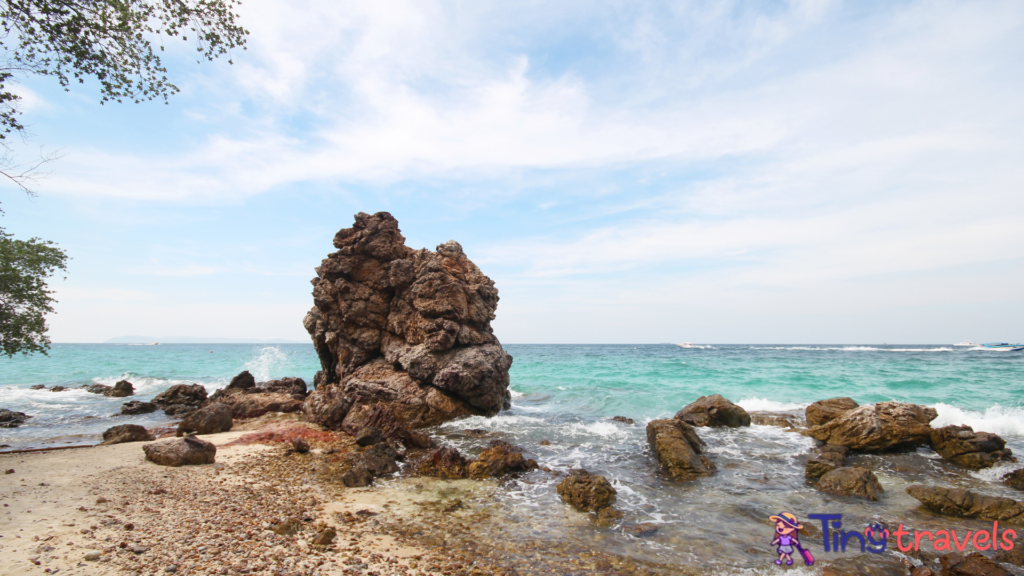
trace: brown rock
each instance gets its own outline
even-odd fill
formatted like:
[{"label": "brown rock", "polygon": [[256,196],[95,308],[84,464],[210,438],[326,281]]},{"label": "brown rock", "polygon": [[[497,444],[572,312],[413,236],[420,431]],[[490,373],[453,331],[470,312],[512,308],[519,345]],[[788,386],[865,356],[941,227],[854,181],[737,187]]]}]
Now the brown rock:
[{"label": "brown rock", "polygon": [[0,409],[0,428],[14,428],[19,426],[32,417],[23,413],[12,411],[5,409]]},{"label": "brown rock", "polygon": [[159,408],[164,410],[166,415],[183,415],[198,409],[207,402],[207,393],[204,386],[197,384],[178,384],[171,387],[157,395],[151,402]]},{"label": "brown rock", "polygon": [[1024,567],[1024,547],[1020,546],[1016,546],[1011,550],[1001,550],[992,556],[992,560],[999,563],[1004,563]]},{"label": "brown rock", "polygon": [[805,477],[809,479],[816,479],[844,465],[849,449],[844,446],[838,446],[826,445],[814,449],[811,456],[808,460],[805,471]]},{"label": "brown rock", "polygon": [[379,402],[371,404],[358,404],[348,412],[340,427],[344,431],[354,436],[358,435],[361,430],[375,428],[379,431],[382,438],[396,441],[411,449],[431,448],[435,445],[430,438],[409,428],[401,418],[396,415],[391,405]]},{"label": "brown rock", "polygon": [[573,469],[561,482],[557,487],[557,492],[563,500],[582,511],[597,512],[612,505],[615,501],[617,492],[604,476],[593,475],[582,469]]},{"label": "brown rock", "polygon": [[940,556],[941,567],[941,576],[1008,576],[1011,574],[1003,569],[980,553],[976,552],[970,553],[966,557],[954,552]]},{"label": "brown rock", "polygon": [[225,405],[230,407],[233,418],[242,419],[255,418],[271,412],[291,413],[303,411],[304,405],[303,400],[297,399],[290,393],[271,391],[256,387],[251,388],[227,388],[219,390],[210,397],[211,402]]},{"label": "brown rock", "polygon": [[801,423],[797,417],[784,414],[780,414],[764,412],[751,412],[750,416],[752,424],[788,428],[797,428],[801,426]]},{"label": "brown rock", "polygon": [[327,527],[318,534],[317,535],[312,542],[313,546],[322,548],[330,546],[336,536],[336,530],[331,527]]},{"label": "brown rock", "polygon": [[1017,461],[1012,456],[1012,452],[1005,449],[1005,441],[997,435],[986,432],[974,432],[970,426],[949,426],[932,430],[930,438],[933,449],[943,457],[965,467],[976,470],[991,467],[996,464]]},{"label": "brown rock", "polygon": [[398,454],[389,444],[382,442],[372,446],[362,453],[350,457],[352,464],[351,468],[342,475],[342,480],[345,485],[350,487],[365,486],[370,485],[375,477],[396,472],[400,469],[397,462]]},{"label": "brown rock", "polygon": [[637,524],[631,524],[623,527],[623,532],[635,538],[644,538],[652,536],[658,532],[659,528],[656,524],[650,523],[641,523]]},{"label": "brown rock", "polygon": [[126,397],[134,395],[134,389],[133,384],[125,380],[121,380],[116,382],[110,393],[106,395],[112,397]]},{"label": "brown rock", "polygon": [[672,419],[654,420],[647,425],[647,437],[653,453],[668,476],[676,480],[688,480],[713,474],[716,470],[715,465],[701,452],[705,444],[698,436],[692,426],[680,420]]},{"label": "brown rock", "polygon": [[292,536],[299,533],[301,529],[301,522],[298,518],[290,517],[285,519],[276,521],[271,524],[271,530],[277,534],[283,536]]},{"label": "brown rock", "polygon": [[919,566],[912,569],[909,576],[936,576],[933,570],[926,566]]},{"label": "brown rock", "polygon": [[805,417],[808,426],[817,426],[825,424],[849,411],[859,407],[858,403],[847,397],[842,397],[817,401],[809,405],[805,410]]},{"label": "brown rock", "polygon": [[322,369],[307,400],[306,417],[329,428],[337,428],[353,406],[385,402],[411,427],[424,427],[469,414],[494,415],[508,404],[508,371],[512,360],[493,335],[490,326],[499,299],[494,285],[466,256],[454,240],[437,247],[437,252],[407,248],[393,216],[383,212],[372,215],[357,213],[354,227],[340,231],[333,241],[338,250],[323,261],[313,282],[314,306],[303,322],[320,357]]},{"label": "brown rock", "polygon": [[871,500],[877,500],[879,494],[884,492],[876,476],[869,470],[857,467],[840,467],[825,474],[820,478],[816,487],[819,490],[836,495],[865,497]]},{"label": "brown rock", "polygon": [[521,450],[502,440],[491,440],[491,448],[483,451],[477,459],[469,464],[467,468],[467,474],[469,478],[482,479],[490,477],[498,478],[539,468],[536,461],[523,457]]},{"label": "brown rock", "polygon": [[120,413],[122,415],[137,415],[155,412],[157,410],[157,406],[150,402],[145,402],[134,400],[123,404]]},{"label": "brown rock", "polygon": [[194,437],[188,437],[180,438],[143,445],[146,459],[159,465],[175,467],[185,465],[197,465],[215,463],[216,446],[210,442]]},{"label": "brown rock", "polygon": [[703,396],[685,407],[676,414],[675,418],[683,421],[693,426],[704,427],[735,427],[750,426],[752,420],[746,410],[717,394],[709,396]]},{"label": "brown rock", "polygon": [[304,438],[293,438],[291,441],[291,450],[296,453],[303,454],[307,453],[311,450],[309,444]]},{"label": "brown rock", "polygon": [[1024,490],[1024,468],[1020,468],[1001,477],[1004,484],[1018,490]]},{"label": "brown rock", "polygon": [[362,446],[369,446],[380,442],[384,440],[381,430],[375,427],[367,427],[360,430],[355,436],[357,445]]},{"label": "brown rock", "polygon": [[609,419],[612,421],[630,425],[634,425],[635,421],[630,418],[622,416],[615,416]]},{"label": "brown rock", "polygon": [[611,506],[609,506],[601,509],[593,520],[596,525],[603,528],[610,528],[623,519],[624,515],[621,511]]},{"label": "brown rock", "polygon": [[256,387],[256,382],[254,376],[247,370],[246,370],[233,377],[229,384],[224,389],[238,389],[242,390],[251,389]]},{"label": "brown rock", "polygon": [[307,394],[307,385],[302,378],[292,377],[286,377],[278,380],[274,380],[258,383],[257,387],[267,391],[288,394],[297,399],[304,399]]},{"label": "brown rock", "polygon": [[810,428],[808,434],[821,441],[834,445],[842,445],[858,451],[876,452],[906,448],[930,443],[931,428],[929,422],[937,417],[937,413],[933,408],[897,402],[882,402],[877,404],[862,406],[846,412],[825,424]]},{"label": "brown rock", "polygon": [[132,424],[127,424],[112,427],[106,430],[103,434],[104,445],[109,445],[128,442],[147,441],[151,441],[155,439],[143,426]]},{"label": "brown rock", "polygon": [[416,470],[418,474],[446,479],[459,479],[468,477],[467,470],[469,463],[455,448],[443,447],[428,453],[424,459],[419,463]]},{"label": "brown rock", "polygon": [[210,434],[228,431],[233,427],[232,411],[231,407],[221,403],[214,403],[191,413],[182,420],[177,429],[176,436],[183,436],[187,433],[204,434]]},{"label": "brown rock", "polygon": [[997,497],[978,494],[966,490],[934,486],[912,485],[905,491],[932,511],[949,516],[974,518],[1019,524],[1024,522],[1024,503],[1007,498]]}]

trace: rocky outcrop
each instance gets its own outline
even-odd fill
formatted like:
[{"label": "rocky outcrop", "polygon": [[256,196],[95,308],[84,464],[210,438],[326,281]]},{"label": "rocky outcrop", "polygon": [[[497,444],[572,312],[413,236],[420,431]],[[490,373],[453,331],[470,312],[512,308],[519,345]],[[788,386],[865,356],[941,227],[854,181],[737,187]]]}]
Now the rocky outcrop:
[{"label": "rocky outcrop", "polygon": [[478,458],[467,466],[467,476],[473,479],[500,478],[525,472],[538,468],[536,460],[524,458],[521,450],[507,442],[500,440],[492,440],[489,448],[481,453]]},{"label": "rocky outcrop", "polygon": [[416,473],[425,476],[430,476],[445,479],[461,479],[467,477],[469,461],[456,449],[451,447],[442,447],[427,454],[418,464],[416,468]]},{"label": "rocky outcrop", "polygon": [[816,488],[821,491],[828,493],[845,496],[855,496],[867,498],[874,501],[884,491],[876,476],[868,469],[856,467],[840,467],[824,474],[818,481]]},{"label": "rocky outcrop", "polygon": [[100,384],[96,384],[86,387],[86,391],[91,393],[103,395],[109,397],[126,397],[134,395],[134,388],[132,384],[125,380],[119,380],[113,387]]},{"label": "rocky outcrop", "polygon": [[752,420],[746,410],[717,394],[709,396],[702,396],[676,413],[675,418],[697,427],[735,427],[750,426]]},{"label": "rocky outcrop", "polygon": [[395,449],[385,442],[381,442],[372,446],[362,453],[354,455],[350,458],[351,466],[341,477],[342,482],[349,487],[358,487],[371,485],[376,477],[387,474],[391,474],[400,470],[397,461],[399,455]]},{"label": "rocky outcrop", "polygon": [[1024,467],[1002,476],[1001,480],[1008,486],[1015,489],[1024,491]]},{"label": "rocky outcrop", "polygon": [[6,409],[0,409],[0,428],[15,428],[26,422],[31,417],[21,412],[17,412]]},{"label": "rocky outcrop", "polygon": [[563,500],[580,510],[590,512],[598,512],[612,505],[616,498],[617,492],[604,476],[594,475],[582,469],[573,469],[560,483],[557,487],[557,492]]},{"label": "rocky outcrop", "polygon": [[308,419],[332,429],[341,428],[349,411],[355,406],[385,403],[405,423],[414,428],[437,424],[463,415],[494,415],[508,404],[508,371],[512,361],[493,334],[490,326],[499,299],[494,283],[467,258],[459,244],[453,241],[438,246],[436,252],[406,248],[396,220],[385,211],[372,215],[357,213],[354,227],[339,231],[333,242],[338,251],[323,260],[313,281],[314,306],[303,320],[319,356],[322,368],[315,380],[316,388],[305,402]]},{"label": "rocky outcrop", "polygon": [[123,404],[120,411],[120,415],[137,415],[155,412],[158,408],[153,402],[145,402],[134,400]]},{"label": "rocky outcrop", "polygon": [[179,384],[171,387],[157,395],[151,402],[170,416],[183,415],[198,409],[207,402],[207,390],[200,384]]},{"label": "rocky outcrop", "polygon": [[418,432],[412,430],[397,416],[391,406],[379,402],[374,404],[364,405],[357,405],[350,410],[342,424],[341,429],[353,436],[358,435],[360,431],[367,429],[375,429],[379,432],[382,439],[397,441],[406,447],[412,449],[422,449],[434,447],[434,443],[430,438]]},{"label": "rocky outcrop", "polygon": [[224,389],[240,389],[242,390],[254,388],[256,387],[256,382],[254,377],[247,369],[234,377]]},{"label": "rocky outcrop", "polygon": [[846,446],[853,450],[868,452],[878,452],[894,450],[929,444],[932,429],[928,423],[938,417],[935,409],[919,405],[896,402],[882,402],[871,405],[865,405],[846,412],[822,425],[815,426],[809,429],[808,434],[813,437],[828,444]]},{"label": "rocky outcrop", "polygon": [[1005,441],[997,435],[986,432],[974,432],[972,427],[966,425],[958,426],[954,425],[932,430],[930,438],[933,449],[944,458],[952,461],[964,467],[974,470],[989,468],[997,464],[1017,461],[1012,456],[1012,451],[1005,448]]},{"label": "rocky outcrop", "polygon": [[185,437],[143,445],[146,459],[159,465],[176,467],[186,465],[197,465],[215,463],[216,446],[212,443],[193,436]]},{"label": "rocky outcrop", "polygon": [[805,410],[805,417],[808,426],[817,426],[825,424],[851,410],[858,408],[859,404],[849,397],[841,397],[817,401],[809,405]]},{"label": "rocky outcrop", "polygon": [[256,386],[270,392],[289,394],[294,398],[300,400],[304,400],[308,391],[307,385],[302,378],[292,377],[286,377],[278,380],[272,380],[260,383]]},{"label": "rocky outcrop", "polygon": [[848,448],[844,446],[825,445],[814,449],[806,464],[805,473],[805,477],[809,479],[816,479],[821,477],[827,473],[844,466],[846,458],[849,452]]},{"label": "rocky outcrop", "polygon": [[188,433],[203,434],[211,434],[228,431],[233,427],[232,409],[230,406],[220,403],[214,403],[188,414],[179,425],[175,435],[181,437]]},{"label": "rocky outcrop", "polygon": [[905,490],[908,494],[918,500],[927,508],[937,513],[950,516],[982,519],[1017,524],[1024,524],[1024,503],[1008,498],[981,495],[967,490],[934,486],[912,485]]},{"label": "rocky outcrop", "polygon": [[647,435],[649,444],[655,456],[668,476],[676,480],[689,480],[713,474],[716,470],[714,463],[701,453],[705,444],[696,433],[693,427],[685,422],[674,419],[655,420],[647,424]]},{"label": "rocky outcrop", "polygon": [[143,426],[132,424],[126,424],[112,427],[106,430],[103,434],[103,444],[107,445],[130,442],[145,441],[151,441],[155,439]]},{"label": "rocky outcrop", "polygon": [[1011,573],[1005,570],[979,552],[973,552],[965,556],[955,552],[950,552],[940,557],[941,576],[1011,576]]},{"label": "rocky outcrop", "polygon": [[634,425],[635,421],[630,418],[622,416],[615,416],[610,418],[610,420],[616,422],[629,425]]},{"label": "rocky outcrop", "polygon": [[229,384],[209,397],[209,402],[224,404],[231,408],[233,418],[242,419],[258,417],[270,412],[280,412],[285,413],[298,412],[303,409],[306,395],[306,383],[300,378],[285,378],[257,384],[250,371],[244,371],[234,377]]}]

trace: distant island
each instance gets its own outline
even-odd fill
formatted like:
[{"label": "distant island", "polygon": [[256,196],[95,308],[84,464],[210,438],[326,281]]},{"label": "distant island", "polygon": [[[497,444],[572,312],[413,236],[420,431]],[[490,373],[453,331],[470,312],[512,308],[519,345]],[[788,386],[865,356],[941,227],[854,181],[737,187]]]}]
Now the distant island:
[{"label": "distant island", "polygon": [[163,344],[245,344],[300,344],[306,342],[283,339],[257,339],[177,336],[152,337],[145,336],[121,336],[106,340],[104,343],[113,344],[145,344],[157,342]]}]

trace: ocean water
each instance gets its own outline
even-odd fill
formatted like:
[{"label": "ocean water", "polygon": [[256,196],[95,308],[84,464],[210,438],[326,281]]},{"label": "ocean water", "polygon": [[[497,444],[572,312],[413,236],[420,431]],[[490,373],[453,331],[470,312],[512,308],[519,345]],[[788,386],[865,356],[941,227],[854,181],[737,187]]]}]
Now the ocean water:
[{"label": "ocean water", "polygon": [[[850,463],[873,468],[887,492],[879,502],[824,496],[804,481],[803,470],[813,439],[776,427],[756,425],[739,429],[698,429],[719,472],[709,478],[679,484],[662,478],[647,446],[644,423],[671,415],[701,395],[719,393],[752,411],[772,411],[801,416],[809,402],[844,395],[863,403],[896,400],[934,406],[940,415],[933,425],[964,424],[1003,436],[1015,453],[1024,454],[1024,353],[1006,353],[932,345],[789,346],[713,345],[687,349],[666,345],[505,345],[514,360],[511,372],[512,409],[492,418],[475,417],[448,423],[427,431],[471,456],[484,449],[491,438],[502,438],[521,446],[542,465],[560,473],[579,466],[608,477],[618,491],[618,506],[625,514],[623,528],[600,530],[561,504],[555,491],[559,476],[539,471],[507,483],[485,505],[497,507],[494,526],[481,525],[514,555],[516,543],[546,538],[588,546],[663,565],[704,566],[712,573],[756,572],[772,560],[767,516],[789,510],[804,518],[814,512],[843,512],[845,525],[861,530],[868,522],[903,523],[923,529],[948,527],[949,521],[922,511],[902,490],[915,481],[960,486],[995,495],[1019,497],[999,482],[999,476],[1017,465],[979,472],[963,471],[940,460],[928,447],[906,454],[853,456]],[[311,345],[61,345],[54,345],[50,356],[0,360],[0,407],[32,414],[30,422],[17,429],[0,429],[0,442],[10,449],[96,442],[103,430],[115,424],[133,422],[151,426],[170,423],[162,414],[133,417],[113,416],[123,401],[78,391],[29,390],[35,384],[77,386],[128,379],[137,387],[136,399],[147,400],[172,384],[198,382],[211,393],[246,368],[261,380],[297,375],[310,383],[319,363]],[[654,535],[636,539],[627,528],[635,523],[659,528]],[[608,419],[618,415],[635,419],[636,425],[624,425]],[[463,433],[467,428],[490,431],[484,439]],[[975,530],[984,524],[965,520],[956,525]],[[819,545],[810,547],[817,556],[828,559]],[[509,524],[508,518],[524,516],[529,521]]]}]

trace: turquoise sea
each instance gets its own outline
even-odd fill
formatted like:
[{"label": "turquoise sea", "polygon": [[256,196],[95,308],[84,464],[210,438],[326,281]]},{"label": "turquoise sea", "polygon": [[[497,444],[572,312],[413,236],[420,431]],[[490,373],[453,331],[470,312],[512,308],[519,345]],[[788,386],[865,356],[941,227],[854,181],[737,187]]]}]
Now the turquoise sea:
[{"label": "turquoise sea", "polygon": [[[954,467],[927,448],[904,454],[852,456],[849,464],[873,469],[887,492],[878,502],[825,495],[808,484],[802,474],[812,439],[777,427],[756,425],[738,429],[698,429],[719,472],[711,477],[681,484],[663,479],[648,449],[644,425],[651,419],[669,416],[701,395],[719,393],[750,410],[801,414],[810,401],[846,395],[861,403],[896,400],[934,406],[940,415],[933,425],[965,424],[1003,436],[1014,453],[1024,455],[1024,355],[933,345],[711,345],[685,349],[675,345],[505,345],[514,358],[511,374],[513,408],[492,418],[474,417],[441,425],[427,432],[472,456],[497,437],[521,446],[543,466],[560,473],[579,466],[607,477],[615,486],[625,525],[657,529],[640,538],[626,528],[599,530],[559,501],[555,489],[560,477],[541,470],[502,484],[479,505],[495,508],[493,525],[483,521],[477,528],[513,557],[521,544],[546,539],[569,546],[595,548],[663,566],[703,566],[709,574],[775,574],[768,516],[788,510],[803,518],[812,513],[843,513],[845,526],[862,530],[870,521],[926,529],[947,528],[950,521],[924,511],[903,490],[912,483],[937,483],[1020,499],[998,479],[1020,463],[974,473]],[[51,355],[0,361],[0,407],[32,414],[29,423],[17,429],[0,429],[2,450],[96,442],[103,430],[117,423],[170,424],[162,413],[136,417],[113,416],[124,401],[77,391],[30,390],[33,385],[72,387],[127,379],[135,385],[138,399],[146,400],[173,384],[199,382],[211,393],[246,368],[260,381],[294,375],[311,382],[319,363],[311,345],[60,345],[54,345]],[[809,534],[804,542],[821,560],[835,559],[843,554],[825,553]],[[982,522],[959,520],[955,525],[974,530],[984,527]],[[620,415],[636,420],[636,425],[619,424],[608,419]],[[488,437],[463,433],[468,429],[488,431]],[[399,478],[380,482],[403,486]]]}]

